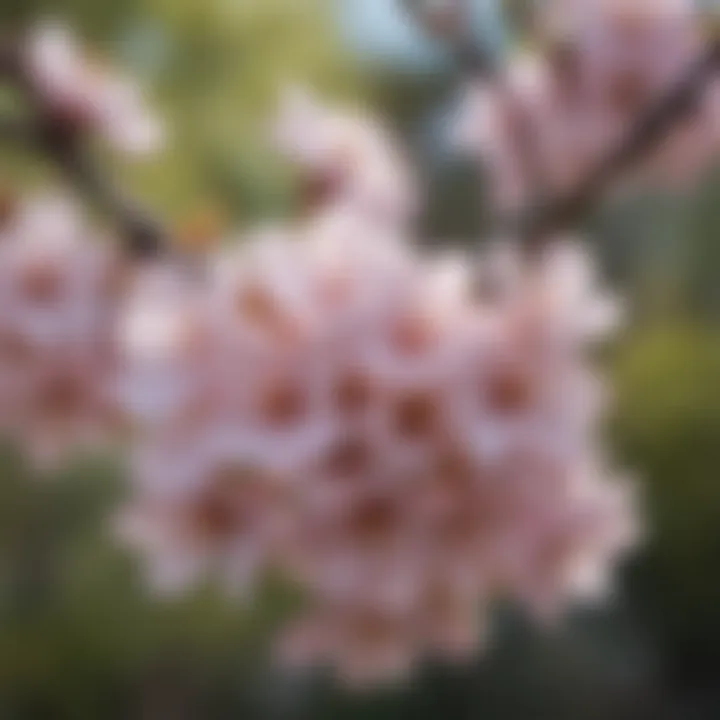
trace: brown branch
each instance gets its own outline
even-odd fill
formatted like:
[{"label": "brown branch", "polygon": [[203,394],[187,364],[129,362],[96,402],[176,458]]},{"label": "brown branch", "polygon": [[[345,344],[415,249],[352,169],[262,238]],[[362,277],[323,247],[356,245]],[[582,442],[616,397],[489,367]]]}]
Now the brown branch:
[{"label": "brown branch", "polygon": [[34,149],[54,163],[67,179],[101,212],[115,224],[130,254],[138,258],[153,258],[169,250],[169,236],[162,224],[150,212],[128,197],[105,175],[89,151],[83,131],[77,128],[70,128],[49,111],[40,95],[36,93],[23,68],[21,49],[17,41],[0,42],[0,75],[22,94],[30,107],[32,118],[0,118],[0,139]]},{"label": "brown branch", "polygon": [[540,243],[547,235],[572,227],[603,197],[609,186],[634,164],[648,155],[666,136],[675,126],[696,110],[709,81],[720,72],[720,39],[712,41],[679,81],[663,96],[650,106],[629,129],[618,145],[599,161],[570,193],[524,214],[520,221],[518,229],[520,236],[531,246]]},{"label": "brown branch", "polygon": [[[609,186],[634,164],[650,153],[675,126],[695,110],[708,83],[720,70],[720,38],[710,43],[707,49],[690,67],[684,76],[631,125],[626,135],[588,173],[569,194],[544,202],[542,198],[532,203],[531,209],[522,213],[511,229],[531,248],[541,245],[547,236],[572,227],[603,197]],[[423,0],[405,0],[405,4],[425,30],[434,36],[440,38],[453,50],[458,66],[469,76],[502,84],[502,71],[485,48],[474,46],[468,31],[467,0],[455,0],[453,7],[461,11],[453,21],[438,26],[432,22],[432,12],[426,9]],[[511,130],[517,144],[529,185],[538,191],[542,191],[542,177],[529,117],[515,97],[510,95],[507,106]]]},{"label": "brown branch", "polygon": [[169,245],[169,238],[161,223],[151,213],[125,194],[103,173],[86,148],[76,144],[56,140],[51,134],[42,133],[37,136],[37,144],[62,172],[67,180],[73,184],[98,210],[104,214],[115,224],[125,241],[126,248],[132,256],[143,259],[156,257],[167,252]]}]

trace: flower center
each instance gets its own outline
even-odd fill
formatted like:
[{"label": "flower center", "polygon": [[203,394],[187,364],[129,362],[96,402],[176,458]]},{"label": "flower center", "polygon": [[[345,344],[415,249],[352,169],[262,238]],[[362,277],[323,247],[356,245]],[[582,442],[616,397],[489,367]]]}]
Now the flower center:
[{"label": "flower center", "polygon": [[333,476],[346,477],[352,477],[360,475],[367,471],[371,461],[371,450],[362,439],[349,437],[338,443],[331,451],[327,460],[327,469]]},{"label": "flower center", "polygon": [[25,297],[32,302],[41,305],[50,305],[58,301],[62,295],[63,285],[62,278],[55,267],[47,262],[39,262],[33,264],[25,270],[21,279],[21,288]]},{"label": "flower center", "polygon": [[402,437],[412,440],[424,439],[435,431],[438,421],[439,411],[436,398],[428,392],[417,391],[406,395],[399,398],[394,409],[394,422],[396,430]]},{"label": "flower center", "polygon": [[367,408],[370,402],[372,394],[372,387],[369,378],[358,372],[350,372],[339,379],[334,390],[334,396],[337,406],[341,413],[349,415],[357,414]]},{"label": "flower center", "polygon": [[258,483],[261,481],[257,469],[240,465],[223,467],[215,472],[206,488],[200,494],[193,508],[193,524],[200,535],[211,541],[222,541],[247,530],[255,517],[254,510],[257,503]]},{"label": "flower center", "polygon": [[290,321],[284,314],[276,301],[267,289],[257,285],[252,285],[248,287],[244,287],[237,292],[235,298],[235,306],[238,314],[242,319],[258,328],[279,338],[289,338],[292,333],[292,327]]},{"label": "flower center", "polygon": [[282,381],[268,388],[262,401],[262,413],[265,420],[271,425],[285,427],[299,422],[307,412],[307,399],[302,389],[289,381]]},{"label": "flower center", "polygon": [[393,327],[391,335],[391,342],[394,349],[400,353],[407,356],[419,355],[429,350],[435,338],[435,334],[431,325],[425,318],[417,317],[408,317],[398,320]]},{"label": "flower center", "polygon": [[492,410],[502,413],[515,413],[524,411],[531,405],[533,398],[533,385],[530,375],[520,368],[506,366],[495,374],[485,389],[487,401]]}]

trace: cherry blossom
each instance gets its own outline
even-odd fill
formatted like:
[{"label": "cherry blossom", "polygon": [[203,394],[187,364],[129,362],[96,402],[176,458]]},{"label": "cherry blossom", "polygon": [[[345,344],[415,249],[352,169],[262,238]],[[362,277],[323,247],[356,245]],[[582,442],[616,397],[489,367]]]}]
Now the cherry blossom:
[{"label": "cherry blossom", "polygon": [[415,212],[417,199],[408,164],[385,128],[367,115],[358,111],[329,109],[325,107],[306,91],[298,88],[290,88],[284,93],[275,132],[278,146],[298,167],[305,178],[311,206],[341,208],[362,218],[364,222],[380,225],[404,225]]},{"label": "cherry blossom", "polygon": [[112,245],[85,223],[77,207],[69,199],[58,196],[43,196],[29,199],[19,207],[0,233],[0,335],[2,339],[0,355],[3,429],[22,443],[39,463],[54,464],[76,446],[90,448],[99,442],[108,440],[119,421],[113,390],[117,361],[115,337],[115,320],[124,268]]},{"label": "cherry blossom", "polygon": [[151,115],[145,107],[140,89],[134,82],[93,61],[83,53],[71,31],[66,25],[55,22],[44,22],[31,29],[25,48],[25,62],[27,79],[34,94],[56,127],[62,132],[74,135],[78,132],[88,131],[99,136],[113,148],[123,152],[140,155],[155,151],[161,145],[163,133],[158,120]]},{"label": "cherry blossom", "polygon": [[[491,174],[494,200],[503,210],[512,210],[547,197],[569,193],[615,147],[644,112],[683,77],[703,47],[699,21],[691,2],[684,0],[630,3],[611,0],[553,1],[542,7],[539,23],[548,51],[538,56],[521,56],[511,59],[509,67],[495,79],[470,82],[459,110],[455,133],[458,146],[481,160]],[[630,170],[617,187],[644,185],[678,189],[694,181],[708,166],[720,147],[717,82],[712,82],[691,114],[669,133],[647,158]]]},{"label": "cherry blossom", "polygon": [[488,298],[473,294],[473,267],[459,255],[421,253],[397,238],[367,236],[351,216],[321,216],[294,228],[268,227],[216,252],[204,283],[185,294],[169,281],[150,283],[131,303],[126,362],[128,399],[144,395],[156,376],[161,402],[151,408],[128,406],[143,428],[134,444],[134,480],[121,532],[145,560],[153,587],[177,592],[207,577],[251,593],[266,571],[274,572],[299,586],[310,602],[310,616],[281,639],[281,656],[296,662],[330,664],[350,683],[403,677],[424,656],[460,661],[483,647],[489,602],[499,598],[515,599],[543,620],[603,585],[617,558],[633,544],[635,511],[629,493],[596,451],[604,393],[588,348],[611,331],[617,320],[617,303],[599,288],[589,258],[571,241],[556,240],[533,266],[510,249],[481,261],[501,276],[502,291]]}]

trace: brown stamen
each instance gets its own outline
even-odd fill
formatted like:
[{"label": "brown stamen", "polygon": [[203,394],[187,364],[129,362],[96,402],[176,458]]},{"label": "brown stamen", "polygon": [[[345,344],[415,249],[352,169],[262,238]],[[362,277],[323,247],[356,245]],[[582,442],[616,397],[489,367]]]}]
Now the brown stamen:
[{"label": "brown stamen", "polygon": [[362,439],[356,438],[348,438],[338,443],[331,451],[327,461],[327,468],[330,473],[335,476],[345,477],[362,475],[368,469],[371,459],[371,453],[370,449]]},{"label": "brown stamen", "polygon": [[83,384],[81,379],[58,375],[52,378],[42,387],[39,402],[43,414],[55,419],[62,420],[75,413],[82,407],[85,397],[83,390]]},{"label": "brown stamen", "polygon": [[496,373],[485,390],[488,403],[491,409],[503,413],[509,413],[520,412],[528,408],[533,399],[533,387],[532,380],[529,374],[520,368],[506,366]]},{"label": "brown stamen", "polygon": [[291,425],[300,421],[307,411],[307,399],[302,389],[289,381],[282,381],[268,389],[262,400],[262,413],[265,420],[272,425],[281,426]]},{"label": "brown stamen", "polygon": [[384,540],[396,528],[398,519],[398,509],[396,503],[389,498],[381,496],[365,497],[354,509],[350,521],[350,526],[355,534],[362,539],[372,542]]},{"label": "brown stamen", "polygon": [[208,486],[197,500],[193,508],[192,517],[193,524],[197,532],[207,539],[213,541],[221,541],[247,530],[254,516],[253,510],[257,500],[259,477],[257,471],[253,468],[240,465],[223,467],[214,474]]},{"label": "brown stamen", "polygon": [[55,267],[49,262],[39,262],[27,268],[21,277],[21,287],[23,295],[33,303],[50,305],[58,301],[62,294],[63,288],[62,278]]},{"label": "brown stamen", "polygon": [[350,372],[339,379],[335,387],[334,396],[337,406],[341,413],[350,415],[359,413],[366,409],[370,402],[372,394],[372,388],[370,380],[360,372]]},{"label": "brown stamen", "polygon": [[419,391],[401,397],[397,402],[394,409],[394,422],[397,432],[402,436],[412,440],[425,438],[435,430],[438,422],[439,411],[436,399],[431,393]]},{"label": "brown stamen", "polygon": [[400,353],[407,356],[419,355],[429,350],[432,345],[435,338],[435,334],[431,325],[427,320],[420,317],[407,317],[398,321],[393,328],[391,336],[391,341],[394,348]]},{"label": "brown stamen", "polygon": [[274,330],[284,326],[285,321],[275,300],[266,289],[259,286],[251,286],[242,288],[238,291],[235,298],[236,310],[242,318],[262,328]]}]

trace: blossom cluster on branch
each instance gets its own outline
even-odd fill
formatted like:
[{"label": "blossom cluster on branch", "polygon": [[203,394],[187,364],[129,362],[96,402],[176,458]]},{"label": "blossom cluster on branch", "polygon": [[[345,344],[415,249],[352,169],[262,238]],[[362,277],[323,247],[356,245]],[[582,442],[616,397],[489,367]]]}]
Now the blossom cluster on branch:
[{"label": "blossom cluster on branch", "polygon": [[[536,21],[545,52],[538,54],[525,53],[511,60],[500,78],[469,79],[456,128],[456,141],[462,149],[476,156],[489,166],[496,204],[507,210],[518,209],[542,196],[570,193],[597,163],[612,150],[645,111],[683,77],[703,48],[702,28],[692,0],[554,0],[543,4]],[[642,161],[629,169],[617,187],[641,184],[676,190],[694,181],[709,165],[720,149],[720,79],[716,78],[703,90],[694,107]]]},{"label": "blossom cluster on branch", "polygon": [[[413,224],[421,203],[410,165],[384,128],[363,113],[332,110],[297,88],[286,94],[273,132],[279,149],[298,168],[309,204],[302,219],[239,232],[199,257],[185,258],[170,244],[159,259],[133,262],[65,196],[38,196],[5,208],[0,219],[0,429],[46,467],[85,445],[122,444],[131,458],[128,497],[116,520],[117,535],[137,552],[152,590],[177,594],[211,578],[234,596],[250,596],[268,576],[280,576],[303,591],[307,612],[280,637],[278,653],[289,664],[333,666],[347,682],[364,683],[405,676],[421,659],[466,660],[481,648],[496,601],[515,602],[540,621],[555,620],[572,601],[606,596],[614,563],[637,541],[640,527],[632,483],[615,471],[602,446],[602,420],[606,393],[592,349],[612,332],[620,317],[618,302],[601,288],[590,258],[574,238],[546,231],[531,255],[520,241],[499,243],[480,257],[457,251],[428,253],[413,243]],[[457,132],[470,148],[480,150],[496,179],[496,200],[503,209],[576,187],[623,139],[645,110],[677,84],[702,48],[682,0],[632,5],[605,0],[553,1],[542,20],[549,46],[547,56],[488,77],[472,89]],[[118,222],[118,235],[134,247],[138,230],[152,227],[88,165],[81,146],[90,137],[125,151],[151,151],[161,139],[159,127],[141,105],[137,88],[87,63],[63,29],[45,26],[24,43],[9,71],[38,117],[37,144]],[[711,81],[694,107],[629,174],[641,180],[650,168],[668,168],[672,180],[688,180],[717,148],[716,89]],[[444,32],[451,37],[451,15],[445,15]]]},{"label": "blossom cluster on branch", "polygon": [[263,573],[271,572],[298,582],[312,605],[312,619],[292,633],[283,650],[296,661],[334,661],[348,680],[370,680],[407,669],[417,655],[466,656],[480,641],[481,608],[499,597],[515,597],[540,617],[551,617],[578,593],[602,590],[609,564],[633,537],[633,515],[626,485],[612,480],[595,444],[603,391],[585,351],[616,319],[616,305],[595,291],[586,257],[573,244],[554,246],[528,283],[516,256],[487,262],[496,287],[492,297],[475,298],[468,264],[458,257],[424,257],[396,237],[369,237],[364,226],[342,214],[296,229],[272,229],[218,254],[205,289],[194,295],[164,280],[143,288],[127,319],[129,385],[126,394],[141,432],[135,445],[133,498],[121,521],[122,534],[145,554],[150,582],[159,589],[178,590],[212,572],[233,589],[248,591]]},{"label": "blossom cluster on branch", "polygon": [[97,61],[93,61],[82,52],[69,28],[56,22],[45,22],[33,28],[24,40],[21,51],[20,68],[27,91],[42,109],[43,119],[50,127],[51,132],[66,142],[72,143],[78,137],[94,135],[119,152],[142,155],[158,150],[162,142],[163,130],[158,120],[145,108],[139,87],[132,79],[122,76]]}]

